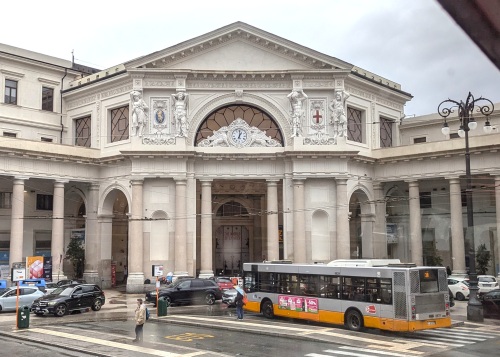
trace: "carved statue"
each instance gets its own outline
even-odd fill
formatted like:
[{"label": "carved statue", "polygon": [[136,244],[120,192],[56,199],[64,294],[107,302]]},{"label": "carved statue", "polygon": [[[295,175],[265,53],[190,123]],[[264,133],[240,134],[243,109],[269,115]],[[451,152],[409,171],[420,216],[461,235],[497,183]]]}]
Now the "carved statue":
[{"label": "carved statue", "polygon": [[146,112],[150,109],[142,98],[142,92],[135,90],[130,93],[132,105],[132,131],[131,136],[137,136],[142,137],[144,133],[145,126],[147,123],[147,116]]},{"label": "carved statue", "polygon": [[330,103],[329,107],[332,111],[330,124],[334,124],[334,137],[347,137],[347,126],[346,105],[346,101],[350,94],[343,90],[335,90],[334,100]]},{"label": "carved statue", "polygon": [[172,94],[175,100],[174,107],[174,115],[176,122],[177,127],[177,131],[176,136],[179,137],[187,137],[188,126],[187,113],[187,99],[188,95],[183,91],[181,91],[175,94]]},{"label": "carved statue", "polygon": [[227,126],[223,126],[225,127],[221,127],[218,131],[213,131],[213,135],[209,136],[198,144],[198,146],[205,147],[210,147],[223,146],[227,147],[230,146],[228,140],[227,134],[229,130]]},{"label": "carved statue", "polygon": [[287,97],[290,101],[292,107],[292,111],[291,115],[292,119],[292,137],[300,137],[301,123],[302,118],[304,115],[303,109],[302,107],[304,100],[308,98],[302,89],[300,89],[300,92],[294,89]]},{"label": "carved statue", "polygon": [[266,135],[267,134],[263,131],[262,131],[256,127],[251,127],[250,130],[250,134],[251,138],[250,143],[247,145],[251,147],[253,146],[272,147],[281,146],[280,143],[276,140]]}]

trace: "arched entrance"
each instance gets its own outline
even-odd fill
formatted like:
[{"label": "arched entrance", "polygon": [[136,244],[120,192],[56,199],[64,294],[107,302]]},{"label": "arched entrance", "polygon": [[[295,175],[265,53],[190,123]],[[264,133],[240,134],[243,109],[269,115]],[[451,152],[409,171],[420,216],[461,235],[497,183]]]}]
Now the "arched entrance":
[{"label": "arched entrance", "polygon": [[374,215],[372,211],[372,206],[366,193],[360,189],[356,189],[353,193],[350,199],[349,207],[350,215],[350,256],[352,259],[369,258],[374,258],[373,235]]},{"label": "arched entrance", "polygon": [[102,273],[102,284],[104,288],[107,288],[127,283],[124,279],[125,266],[128,265],[128,202],[124,193],[119,189],[116,188],[109,191],[104,199],[101,212],[98,218],[101,225],[101,262],[100,270]]}]

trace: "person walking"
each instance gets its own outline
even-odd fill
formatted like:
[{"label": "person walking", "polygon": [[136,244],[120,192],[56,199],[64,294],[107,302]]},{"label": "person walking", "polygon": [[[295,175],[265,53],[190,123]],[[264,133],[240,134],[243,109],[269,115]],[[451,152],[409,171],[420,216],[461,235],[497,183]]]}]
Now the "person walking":
[{"label": "person walking", "polygon": [[146,308],[144,304],[143,305],[143,300],[139,298],[138,300],[137,298],[137,307],[135,310],[135,324],[136,322],[135,330],[136,338],[132,341],[135,342],[142,342],[143,340],[143,327],[146,320]]},{"label": "person walking", "polygon": [[243,318],[243,306],[245,305],[243,300],[244,296],[243,295],[239,290],[240,289],[235,289],[237,290],[237,294],[235,300],[236,310],[237,314],[237,318],[238,320],[242,320]]}]

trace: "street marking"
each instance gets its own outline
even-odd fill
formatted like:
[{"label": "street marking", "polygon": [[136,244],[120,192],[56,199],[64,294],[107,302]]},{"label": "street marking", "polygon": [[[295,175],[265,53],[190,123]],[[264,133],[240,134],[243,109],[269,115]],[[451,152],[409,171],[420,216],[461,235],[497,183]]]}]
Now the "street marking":
[{"label": "street marking", "polygon": [[28,330],[31,332],[55,336],[74,340],[87,342],[100,345],[123,349],[152,355],[156,356],[167,357],[184,357],[199,356],[207,353],[206,352],[200,351],[184,354],[174,353],[152,349],[142,346],[137,345],[132,345],[111,341],[94,338],[81,335],[77,335],[73,334],[42,329],[38,328]]},{"label": "street marking", "polygon": [[[385,356],[403,357],[407,357],[409,356],[407,353],[403,354],[392,352],[388,352],[384,350],[371,349],[363,348],[359,348],[347,346],[341,346],[338,348],[342,349],[356,351],[363,352],[376,353],[380,353],[384,355]],[[326,351],[330,352],[330,349]]]},{"label": "street marking", "polygon": [[165,336],[165,338],[180,341],[187,342],[191,342],[194,340],[201,340],[207,338],[214,338],[214,336],[206,334],[188,333],[184,333],[184,334],[168,336]]}]

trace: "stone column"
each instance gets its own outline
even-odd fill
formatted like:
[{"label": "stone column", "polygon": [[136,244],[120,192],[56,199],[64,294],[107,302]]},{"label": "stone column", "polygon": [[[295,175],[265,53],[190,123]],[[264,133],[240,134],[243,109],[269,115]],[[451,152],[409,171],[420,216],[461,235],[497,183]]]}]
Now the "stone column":
[{"label": "stone column", "polygon": [[349,220],[349,210],[347,192],[347,179],[338,178],[336,179],[337,213],[336,217],[337,219],[337,259],[350,259],[350,243]]},{"label": "stone column", "polygon": [[144,287],[143,257],[144,252],[143,231],[143,179],[132,179],[130,182],[132,186],[132,198],[129,225],[129,262],[128,266],[129,272],[126,289],[127,293],[143,293]]},{"label": "stone column", "polygon": [[423,247],[422,240],[421,219],[420,202],[419,185],[418,181],[408,181],[409,187],[409,200],[410,222],[410,233],[409,231],[410,242],[411,256],[412,262],[419,266],[423,266]]},{"label": "stone column", "polygon": [[293,251],[293,263],[306,263],[306,251],[305,228],[305,206],[304,187],[305,179],[293,179],[293,198],[294,202],[293,211],[293,240],[294,244]]},{"label": "stone column", "polygon": [[24,183],[27,178],[23,177],[15,177],[13,181],[12,208],[11,221],[10,247],[9,256],[10,254],[9,263],[11,269],[14,262],[25,262],[23,254],[23,244],[24,222]]},{"label": "stone column", "polygon": [[[267,233],[267,216],[263,213],[268,210],[267,209],[266,197],[263,194],[260,199],[260,210],[257,212],[260,212],[260,217],[259,215],[261,230],[261,248],[262,260],[269,260],[267,253],[267,244],[268,240]],[[261,261],[259,257],[257,261]]]},{"label": "stone column", "polygon": [[374,183],[373,186],[375,202],[375,219],[373,233],[373,257],[377,259],[383,259],[387,258],[387,244],[386,211],[386,203],[384,193],[384,183]]},{"label": "stone column", "polygon": [[[496,214],[497,240],[497,261],[500,266],[500,176],[495,176],[495,196],[496,210]],[[497,273],[497,277],[500,278],[500,268]]]},{"label": "stone column", "polygon": [[267,180],[267,247],[267,259],[271,261],[274,260],[279,260],[279,242],[278,219],[278,195],[277,188],[278,180]]},{"label": "stone column", "polygon": [[201,264],[200,277],[208,277],[213,276],[213,260],[212,227],[212,218],[213,214],[212,209],[212,179],[207,181],[201,181],[201,225],[200,229],[201,239]]},{"label": "stone column", "polygon": [[51,249],[53,272],[53,280],[56,281],[68,279],[63,270],[62,257],[63,259],[65,250],[64,243],[64,204],[65,194],[64,190],[65,184],[69,181],[57,181],[54,183],[53,206],[52,229]]},{"label": "stone column", "polygon": [[465,248],[465,242],[463,232],[463,217],[461,199],[461,187],[459,178],[449,178],[450,194],[450,215],[451,237],[452,273],[459,275],[466,275]]},{"label": "stone column", "polygon": [[89,283],[100,284],[99,273],[100,253],[100,243],[97,218],[98,205],[99,185],[97,184],[90,184],[88,188],[88,194],[86,203],[85,248],[85,267],[83,277]]},{"label": "stone column", "polygon": [[187,230],[186,209],[186,191],[187,179],[175,179],[176,187],[175,212],[175,260],[174,275],[187,275],[187,255],[186,234]]}]

